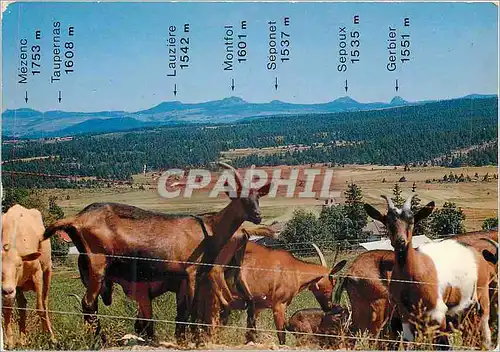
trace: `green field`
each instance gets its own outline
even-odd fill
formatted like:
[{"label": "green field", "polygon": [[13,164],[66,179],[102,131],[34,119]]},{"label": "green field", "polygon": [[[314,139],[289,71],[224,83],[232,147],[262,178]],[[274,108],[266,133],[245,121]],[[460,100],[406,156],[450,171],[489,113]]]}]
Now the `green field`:
[{"label": "green field", "polygon": [[[403,175],[408,181],[400,184],[405,197],[410,195],[413,182],[417,185],[416,192],[423,203],[434,200],[437,207],[441,207],[445,201],[455,202],[466,213],[465,226],[468,231],[480,230],[483,219],[496,216],[498,211],[498,180],[493,179],[488,182],[444,183],[425,183],[426,179],[441,178],[450,172],[472,176],[476,173],[482,177],[487,173],[493,175],[499,173],[496,166],[451,168],[437,167],[427,167],[413,168],[406,172],[400,167],[396,170],[391,166],[361,166],[334,167],[334,179],[331,189],[344,192],[347,182],[354,182],[360,186],[366,201],[378,206],[384,206],[380,194],[390,195],[394,186]],[[180,197],[171,199],[161,198],[155,189],[156,183],[150,176],[136,175],[134,179],[134,188],[122,187],[92,189],[44,190],[44,192],[58,196],[58,203],[63,209],[66,215],[74,215],[92,202],[119,202],[153,210],[171,213],[200,213],[218,210],[227,205],[227,199],[223,194],[216,198],[208,198],[206,191],[194,192],[191,198]],[[290,219],[294,209],[300,207],[319,212],[323,203],[322,199],[308,198],[264,197],[261,201],[264,223],[269,224],[275,221],[285,221]],[[139,185],[144,185],[146,190],[140,190]],[[281,169],[288,169],[291,167],[285,166]]]}]

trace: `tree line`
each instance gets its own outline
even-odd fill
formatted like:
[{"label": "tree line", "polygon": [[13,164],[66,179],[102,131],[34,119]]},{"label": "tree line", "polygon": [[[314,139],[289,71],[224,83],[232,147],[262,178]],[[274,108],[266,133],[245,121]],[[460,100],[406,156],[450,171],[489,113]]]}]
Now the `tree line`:
[{"label": "tree line", "polygon": [[[365,229],[368,222],[368,216],[363,207],[363,197],[361,188],[354,183],[349,183],[344,193],[345,203],[322,208],[319,216],[312,212],[304,209],[297,209],[281,233],[279,237],[282,246],[294,252],[299,255],[310,251],[310,243],[314,242],[324,249],[345,248],[355,248],[358,243],[365,241],[369,238],[374,239],[387,236],[386,229],[381,225],[378,233]],[[440,238],[455,234],[462,234],[466,232],[464,221],[466,217],[461,208],[452,202],[445,202],[441,208],[437,209],[427,218],[422,220],[414,226],[413,236],[424,235],[430,238]],[[402,207],[405,202],[400,185],[396,183],[393,189],[392,201],[398,207]],[[484,231],[498,227],[498,217],[485,219],[482,226]],[[421,204],[421,199],[415,195],[411,203],[411,209],[414,214],[425,204]]]},{"label": "tree line", "polygon": [[[185,125],[99,135],[79,136],[70,141],[51,143],[40,140],[4,145],[2,149],[2,161],[47,156],[54,156],[47,159],[6,162],[2,166],[4,170],[66,175],[93,176],[104,179],[117,180],[130,180],[132,175],[141,172],[145,163],[149,170],[159,171],[171,168],[207,167],[221,157],[220,153],[243,148],[263,148],[289,146],[283,150],[263,155],[253,154],[239,157],[234,160],[234,165],[238,167],[306,164],[311,163],[405,165],[479,166],[498,163],[497,147],[497,98],[481,99],[461,99],[379,110],[321,114],[303,114],[295,116],[276,116],[239,122],[231,124],[207,125]],[[473,150],[468,154],[454,155],[454,151],[486,143],[487,147]],[[36,186],[49,186],[49,180],[37,181]],[[294,148],[299,145],[305,148]]]}]

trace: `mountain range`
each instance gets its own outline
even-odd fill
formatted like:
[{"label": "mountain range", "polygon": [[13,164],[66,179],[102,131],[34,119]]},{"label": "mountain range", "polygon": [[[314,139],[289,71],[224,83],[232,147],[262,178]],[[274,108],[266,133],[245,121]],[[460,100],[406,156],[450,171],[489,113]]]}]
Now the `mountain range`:
[{"label": "mountain range", "polygon": [[[394,97],[389,103],[380,102],[364,103],[358,102],[347,96],[339,98],[331,102],[315,104],[294,104],[275,100],[268,103],[251,103],[234,96],[219,100],[197,103],[183,103],[179,101],[163,102],[149,109],[135,112],[117,111],[85,112],[67,112],[58,110],[43,112],[27,108],[23,108],[12,110],[5,110],[2,114],[2,135],[17,137],[54,137],[90,133],[98,133],[124,131],[139,128],[188,123],[225,123],[276,115],[292,115],[308,113],[329,113],[381,109],[403,106],[425,104],[432,101],[409,102],[398,96]],[[497,95],[483,95],[473,94],[458,99],[479,99],[492,97]]]}]

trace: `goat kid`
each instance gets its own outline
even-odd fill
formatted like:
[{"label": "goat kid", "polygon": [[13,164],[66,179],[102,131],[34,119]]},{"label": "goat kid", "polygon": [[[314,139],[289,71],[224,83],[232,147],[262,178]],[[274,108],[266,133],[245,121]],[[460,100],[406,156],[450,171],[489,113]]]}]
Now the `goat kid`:
[{"label": "goat kid", "polygon": [[[480,322],[483,339],[483,345],[488,349],[491,344],[491,334],[488,321],[490,305],[489,298],[489,280],[491,276],[491,267],[477,251],[454,240],[445,240],[440,242],[425,244],[416,249],[412,245],[412,237],[414,224],[431,214],[434,207],[434,202],[429,203],[414,215],[410,208],[412,196],[408,198],[401,209],[395,207],[390,197],[381,196],[387,201],[388,213],[384,215],[370,205],[365,204],[365,209],[370,217],[383,223],[388,230],[391,243],[395,251],[394,256],[395,262],[389,287],[390,296],[396,303],[403,324],[403,336],[406,340],[413,341],[414,335],[409,323],[410,315],[421,301],[427,316],[439,325],[443,332],[446,328],[446,316],[458,314],[478,302],[480,306]],[[442,344],[448,344],[447,338],[443,336],[436,340]]]},{"label": "goat kid", "polygon": [[[263,309],[272,309],[279,342],[281,344],[285,344],[285,312],[287,307],[296,295],[306,289],[310,289],[324,312],[328,312],[332,306],[332,296],[336,281],[334,275],[345,266],[346,261],[342,260],[331,269],[328,268],[324,256],[316,245],[313,246],[317,251],[322,265],[305,262],[296,258],[288,251],[277,249],[272,249],[249,241],[246,246],[240,268],[237,272],[241,286],[245,286],[251,294],[250,298],[239,292],[232,293],[237,297],[230,303],[228,308],[223,309],[222,320],[225,325],[231,309],[247,309],[247,326],[250,330],[246,334],[247,342],[255,341],[256,318]],[[226,271],[226,280],[236,274],[234,270],[230,269]]]},{"label": "goat kid", "polygon": [[44,330],[50,334],[51,341],[56,342],[48,314],[48,296],[52,272],[51,249],[50,240],[42,241],[44,229],[41,213],[35,209],[28,209],[16,204],[10,208],[2,217],[2,301],[4,320],[4,336],[6,345],[9,349],[14,346],[14,338],[12,326],[12,311],[16,298],[19,309],[19,327],[22,343],[26,333],[27,301],[24,294],[25,291],[36,291],[36,308]]},{"label": "goat kid", "polygon": [[[349,321],[349,314],[348,310],[339,305],[335,304],[326,314],[322,309],[316,308],[308,308],[297,311],[292,315],[286,327],[287,331],[293,332],[296,338],[297,346],[299,346],[310,343],[316,343],[322,346],[331,348],[334,347],[344,348],[347,346],[342,346],[341,336],[347,333],[347,325]],[[320,335],[336,335],[330,337]]]},{"label": "goat kid", "polygon": [[[171,273],[187,276],[186,312],[196,321],[196,309],[193,308],[197,301],[196,288],[200,277],[208,274],[207,266],[199,266],[198,263],[213,263],[222,248],[245,220],[257,224],[261,222],[260,198],[268,193],[272,185],[268,184],[258,189],[252,188],[243,196],[243,182],[237,171],[232,167],[224,163],[218,163],[233,172],[236,186],[235,192],[226,191],[231,201],[225,208],[213,215],[201,217],[191,216],[170,215],[148,211],[124,204],[110,203],[95,203],[88,206],[74,217],[60,220],[45,231],[44,238],[47,238],[59,231],[66,232],[82,255],[80,267],[86,266],[89,272],[86,292],[82,300],[85,321],[95,326],[96,332],[100,330],[100,325],[94,314],[98,311],[97,299],[100,293],[105,304],[111,304],[111,283],[115,282],[125,286],[132,286],[137,283],[145,282],[160,286],[168,279]],[[145,318],[151,318],[151,307],[147,303],[144,313]],[[232,255],[228,253],[229,261]]]}]

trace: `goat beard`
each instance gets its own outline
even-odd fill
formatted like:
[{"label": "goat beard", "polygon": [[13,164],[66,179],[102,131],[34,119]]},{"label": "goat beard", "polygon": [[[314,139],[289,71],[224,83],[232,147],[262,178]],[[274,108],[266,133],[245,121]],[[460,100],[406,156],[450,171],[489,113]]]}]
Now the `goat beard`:
[{"label": "goat beard", "polygon": [[402,266],[406,263],[407,252],[408,248],[408,244],[400,248],[394,248],[396,259],[399,265]]}]

